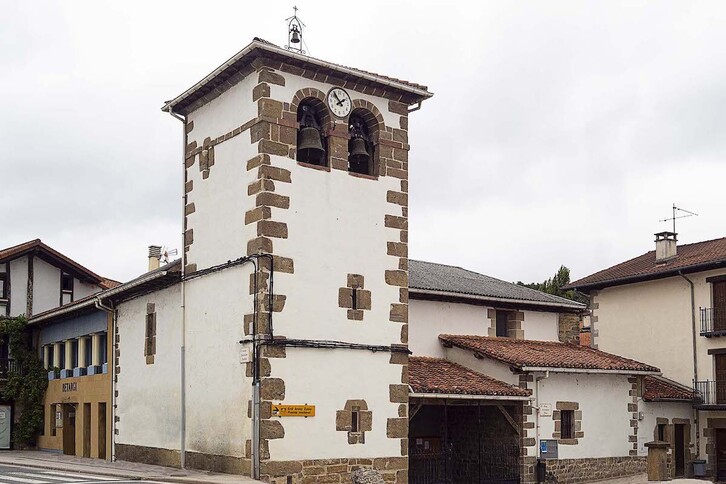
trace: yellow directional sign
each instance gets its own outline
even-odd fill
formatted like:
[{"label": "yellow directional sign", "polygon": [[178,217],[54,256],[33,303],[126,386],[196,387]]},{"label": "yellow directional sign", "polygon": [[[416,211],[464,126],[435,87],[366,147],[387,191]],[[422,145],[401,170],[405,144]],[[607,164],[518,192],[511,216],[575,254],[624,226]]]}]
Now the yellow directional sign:
[{"label": "yellow directional sign", "polygon": [[272,416],[285,417],[315,417],[315,405],[285,405],[281,404],[277,405],[273,404],[271,407],[272,412]]}]

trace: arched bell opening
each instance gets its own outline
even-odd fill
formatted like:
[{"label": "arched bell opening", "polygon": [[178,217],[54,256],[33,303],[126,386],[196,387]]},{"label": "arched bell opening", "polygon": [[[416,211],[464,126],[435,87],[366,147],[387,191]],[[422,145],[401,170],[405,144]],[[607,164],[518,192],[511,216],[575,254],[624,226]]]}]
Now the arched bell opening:
[{"label": "arched bell opening", "polygon": [[356,110],[349,116],[349,133],[350,137],[348,147],[348,172],[370,175],[375,175],[374,160],[375,147],[371,133],[371,128],[363,110]]},{"label": "arched bell opening", "polygon": [[297,115],[298,124],[296,161],[322,166],[327,166],[327,140],[323,135],[322,122],[324,105],[319,99],[306,99],[301,102],[298,108]]}]

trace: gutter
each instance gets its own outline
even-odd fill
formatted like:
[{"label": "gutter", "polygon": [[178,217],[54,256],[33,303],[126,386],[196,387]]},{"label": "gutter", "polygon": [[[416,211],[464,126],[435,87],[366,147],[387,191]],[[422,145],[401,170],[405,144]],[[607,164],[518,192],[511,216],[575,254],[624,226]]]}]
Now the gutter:
[{"label": "gutter", "polygon": [[115,360],[117,352],[116,330],[117,320],[117,311],[111,306],[105,306],[102,301],[100,296],[96,296],[93,300],[97,309],[102,310],[111,316],[111,331],[107,338],[108,345],[108,338],[112,338],[112,344],[113,350],[109,356],[109,360],[114,364],[110,365],[112,369],[110,373],[111,387],[111,393],[110,397],[111,407],[111,450],[108,462],[115,462],[116,458],[115,447],[116,441],[115,437],[116,433],[116,407],[117,407],[115,395],[116,387],[116,367]]},{"label": "gutter", "polygon": [[[695,298],[695,289],[693,281],[682,273],[679,269],[678,275],[684,279],[689,284],[690,288],[691,317],[692,321],[692,347],[693,369],[693,376],[694,388],[698,378],[697,349],[697,338]],[[695,413],[696,451],[697,455],[700,455],[700,413],[698,409],[694,409]]]},{"label": "gutter", "polygon": [[491,302],[497,302],[518,303],[524,305],[529,305],[556,308],[562,308],[583,310],[587,308],[586,305],[573,302],[573,305],[562,303],[562,304],[529,300],[476,295],[463,293],[456,293],[447,291],[443,291],[424,289],[417,289],[409,288],[410,294],[423,294],[439,296],[455,297],[463,299],[468,299]]},{"label": "gutter", "polygon": [[525,366],[518,369],[525,372],[542,372],[565,373],[603,374],[615,374],[638,375],[655,375],[659,376],[663,374],[659,371],[633,370],[614,370],[598,369],[576,368],[565,368],[543,367],[531,367]]},{"label": "gutter", "polygon": [[292,52],[279,47],[265,44],[257,41],[253,41],[247,46],[208,75],[194,85],[172,100],[167,102],[161,109],[165,112],[171,112],[175,105],[183,101],[221,73],[242,58],[246,56],[256,49],[284,55],[288,57],[337,71],[411,93],[427,98],[433,96],[433,93],[422,89],[382,78],[378,76],[354,69]]},{"label": "gutter", "polygon": [[473,400],[499,400],[504,401],[508,400],[523,401],[527,401],[531,400],[531,396],[514,396],[492,395],[481,395],[459,394],[449,394],[427,393],[409,393],[409,398],[423,398],[446,399]]}]

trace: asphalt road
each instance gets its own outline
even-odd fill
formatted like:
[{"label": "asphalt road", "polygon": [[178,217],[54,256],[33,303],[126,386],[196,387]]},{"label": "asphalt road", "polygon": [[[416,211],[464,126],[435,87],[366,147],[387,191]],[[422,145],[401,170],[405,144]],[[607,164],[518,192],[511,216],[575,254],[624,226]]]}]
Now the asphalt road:
[{"label": "asphalt road", "polygon": [[106,484],[115,483],[138,483],[140,482],[151,483],[156,481],[140,480],[128,480],[128,479],[94,475],[89,473],[80,473],[34,468],[22,466],[8,465],[0,464],[0,484],[61,484],[84,483]]}]

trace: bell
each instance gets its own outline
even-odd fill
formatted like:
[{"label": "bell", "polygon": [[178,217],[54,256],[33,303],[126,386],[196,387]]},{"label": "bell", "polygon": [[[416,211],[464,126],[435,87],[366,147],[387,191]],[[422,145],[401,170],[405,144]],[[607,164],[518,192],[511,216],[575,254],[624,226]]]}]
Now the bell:
[{"label": "bell", "polygon": [[361,138],[355,138],[350,141],[349,160],[352,171],[361,172],[368,172],[367,167],[370,156],[368,152],[367,152],[365,140]]},{"label": "bell", "polygon": [[291,36],[290,42],[293,44],[297,44],[300,43],[300,37],[298,31],[295,29],[293,29]]},{"label": "bell", "polygon": [[321,159],[324,153],[324,149],[322,143],[320,133],[316,128],[308,126],[302,128],[298,131],[297,156],[297,161],[312,163],[318,163]]}]

